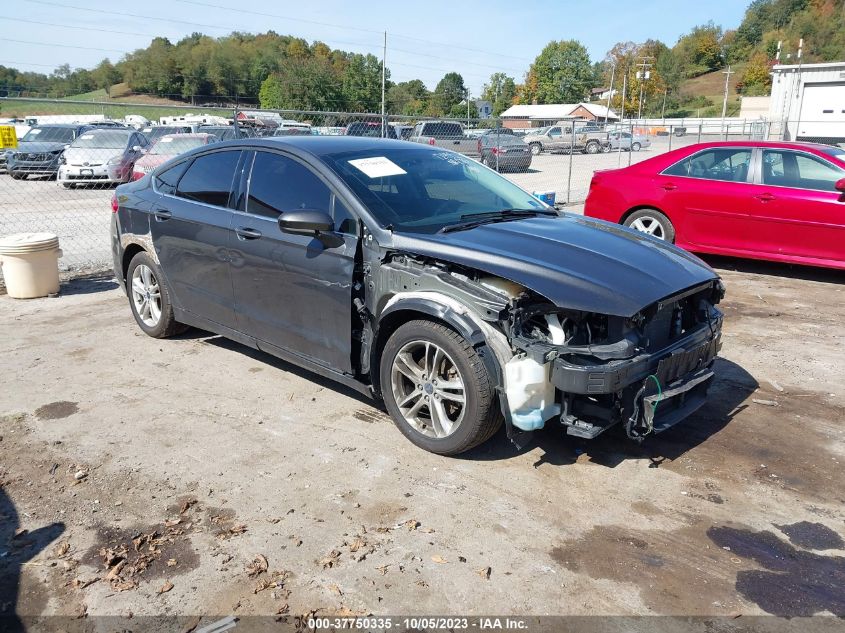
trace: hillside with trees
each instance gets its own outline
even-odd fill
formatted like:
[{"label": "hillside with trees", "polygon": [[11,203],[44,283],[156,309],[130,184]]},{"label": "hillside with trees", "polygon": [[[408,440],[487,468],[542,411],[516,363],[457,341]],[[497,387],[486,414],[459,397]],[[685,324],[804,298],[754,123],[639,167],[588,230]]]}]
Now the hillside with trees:
[{"label": "hillside with trees", "polygon": [[[412,116],[476,116],[474,104],[467,108],[467,97],[488,99],[497,115],[515,103],[579,102],[589,99],[591,89],[613,85],[612,107],[631,116],[641,110],[644,116],[712,116],[720,113],[724,68],[730,64],[735,72],[730,84],[732,96],[768,94],[778,41],[782,41],[781,64],[794,62],[799,39],[804,37],[803,62],[834,61],[845,58],[845,11],[840,0],[753,0],[736,30],[711,23],[695,26],[671,46],[655,39],[639,43],[624,41],[615,44],[602,60],[593,63],[583,43],[573,39],[554,40],[543,47],[520,80],[501,72],[493,73],[480,94],[471,96],[459,72],[447,72],[431,90],[419,78],[393,83],[386,69],[387,112]],[[116,62],[105,59],[92,69],[74,68],[64,63],[49,75],[0,66],[0,95],[64,98],[101,91],[108,100],[115,83],[132,94],[196,104],[208,103],[256,105],[266,108],[335,111],[380,112],[381,103],[382,60],[371,54],[351,53],[297,37],[269,32],[258,34],[235,32],[217,39],[197,32],[174,43],[160,37]],[[648,80],[636,74],[645,68],[650,72]]]}]

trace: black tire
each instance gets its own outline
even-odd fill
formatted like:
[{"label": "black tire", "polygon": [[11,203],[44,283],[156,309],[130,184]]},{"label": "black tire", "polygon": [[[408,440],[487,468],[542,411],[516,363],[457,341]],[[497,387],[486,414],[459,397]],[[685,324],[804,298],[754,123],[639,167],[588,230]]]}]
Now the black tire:
[{"label": "black tire", "polygon": [[73,188],[74,184],[75,183],[67,182],[63,182],[62,185],[65,189],[69,189]]},{"label": "black tire", "polygon": [[601,144],[597,141],[588,141],[585,146],[584,151],[587,154],[595,154],[600,153],[601,149]]},{"label": "black tire", "polygon": [[11,177],[16,180],[21,180],[26,178],[26,175],[18,172],[9,172]]},{"label": "black tire", "polygon": [[530,148],[531,154],[535,156],[539,155],[543,152],[543,148],[541,144],[536,142],[530,144]]},{"label": "black tire", "polygon": [[[486,441],[498,430],[502,423],[502,416],[493,383],[482,360],[471,345],[455,331],[444,325],[426,320],[415,320],[400,326],[392,335],[382,351],[380,367],[381,392],[387,409],[399,430],[415,445],[427,451],[441,455],[455,455],[466,451]],[[393,392],[391,376],[394,359],[405,346],[415,342],[429,342],[438,346],[450,357],[463,380],[465,397],[463,417],[452,434],[441,438],[427,436],[413,427],[400,412]]]},{"label": "black tire", "polygon": [[642,145],[638,142],[634,142],[631,146],[632,151],[636,152],[640,152]]},{"label": "black tire", "polygon": [[[170,291],[164,279],[160,266],[145,252],[139,252],[132,259],[127,269],[126,279],[127,291],[131,311],[138,325],[145,333],[154,338],[166,338],[180,333],[186,330],[187,326],[176,321],[174,316]],[[150,269],[158,284],[161,306],[159,319],[155,325],[145,323],[138,311],[133,296],[132,283],[135,270],[143,264]]]},{"label": "black tire", "polygon": [[[623,222],[624,226],[647,233],[671,243],[674,243],[676,235],[674,227],[672,223],[666,215],[656,209],[650,208],[640,209],[629,215]],[[651,232],[643,230],[642,226],[654,227],[656,222],[656,228]]]}]

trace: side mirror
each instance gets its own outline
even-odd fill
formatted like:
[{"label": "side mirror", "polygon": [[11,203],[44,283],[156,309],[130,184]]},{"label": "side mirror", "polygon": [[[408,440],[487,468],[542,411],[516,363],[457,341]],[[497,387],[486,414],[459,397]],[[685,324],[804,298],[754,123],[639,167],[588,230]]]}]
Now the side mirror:
[{"label": "side mirror", "polygon": [[842,178],[835,182],[834,188],[838,191],[844,194],[845,194],[845,178]]},{"label": "side mirror", "polygon": [[333,219],[329,214],[323,211],[306,209],[287,212],[283,213],[278,220],[281,231],[285,232],[296,233],[311,233],[332,232],[334,229]]}]

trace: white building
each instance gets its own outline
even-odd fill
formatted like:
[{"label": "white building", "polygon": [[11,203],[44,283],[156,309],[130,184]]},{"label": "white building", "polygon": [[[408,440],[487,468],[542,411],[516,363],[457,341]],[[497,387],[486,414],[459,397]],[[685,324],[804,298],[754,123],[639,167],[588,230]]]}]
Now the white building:
[{"label": "white building", "polygon": [[774,122],[783,122],[785,126],[785,138],[796,140],[810,140],[832,143],[845,143],[845,61],[841,62],[797,65],[775,65],[772,70],[773,81],[769,111],[769,119]]}]

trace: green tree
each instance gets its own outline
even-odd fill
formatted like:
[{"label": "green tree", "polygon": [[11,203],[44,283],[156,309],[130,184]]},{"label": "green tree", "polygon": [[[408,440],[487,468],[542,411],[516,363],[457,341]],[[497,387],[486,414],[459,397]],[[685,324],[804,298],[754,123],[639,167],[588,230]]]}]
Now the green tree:
[{"label": "green tree", "polygon": [[530,67],[526,83],[526,87],[521,98],[523,102],[552,103],[571,103],[583,101],[587,98],[592,82],[592,66],[586,48],[576,40],[551,41],[541,52]]},{"label": "green tree", "polygon": [[491,75],[489,82],[483,86],[482,93],[482,99],[492,102],[492,116],[497,116],[514,104],[517,97],[517,88],[514,79],[504,73],[498,72]]},{"label": "green tree", "polygon": [[279,109],[327,110],[343,110],[346,105],[343,96],[343,89],[328,60],[317,58],[300,59],[296,64],[287,64],[263,82],[259,92],[259,101],[262,108]]},{"label": "green tree", "polygon": [[397,83],[389,88],[387,93],[388,107],[389,112],[396,114],[401,114],[411,116],[424,114],[430,96],[428,90],[423,82],[418,79],[408,81]]},{"label": "green tree", "polygon": [[691,78],[723,67],[725,61],[723,57],[722,41],[723,35],[721,27],[716,26],[712,21],[706,24],[694,27],[691,32],[681,37],[672,51],[677,55],[686,76]]},{"label": "green tree", "polygon": [[766,95],[770,92],[771,83],[770,66],[769,61],[765,53],[761,51],[754,54],[749,61],[742,74],[738,86],[743,94],[747,96],[753,96]]},{"label": "green tree", "polygon": [[380,60],[371,54],[364,55],[355,54],[350,57],[342,76],[343,94],[347,106],[352,110],[360,112],[373,112],[380,111],[381,98],[382,66]]},{"label": "green tree", "polygon": [[467,93],[462,76],[458,73],[454,72],[449,72],[440,80],[436,86],[431,100],[430,109],[431,113],[435,116],[441,116],[450,112],[453,107],[467,97]]},{"label": "green tree", "polygon": [[104,59],[99,63],[91,73],[93,82],[97,88],[106,90],[108,98],[111,96],[111,87],[120,81],[121,77],[120,73],[110,61],[109,59]]}]

